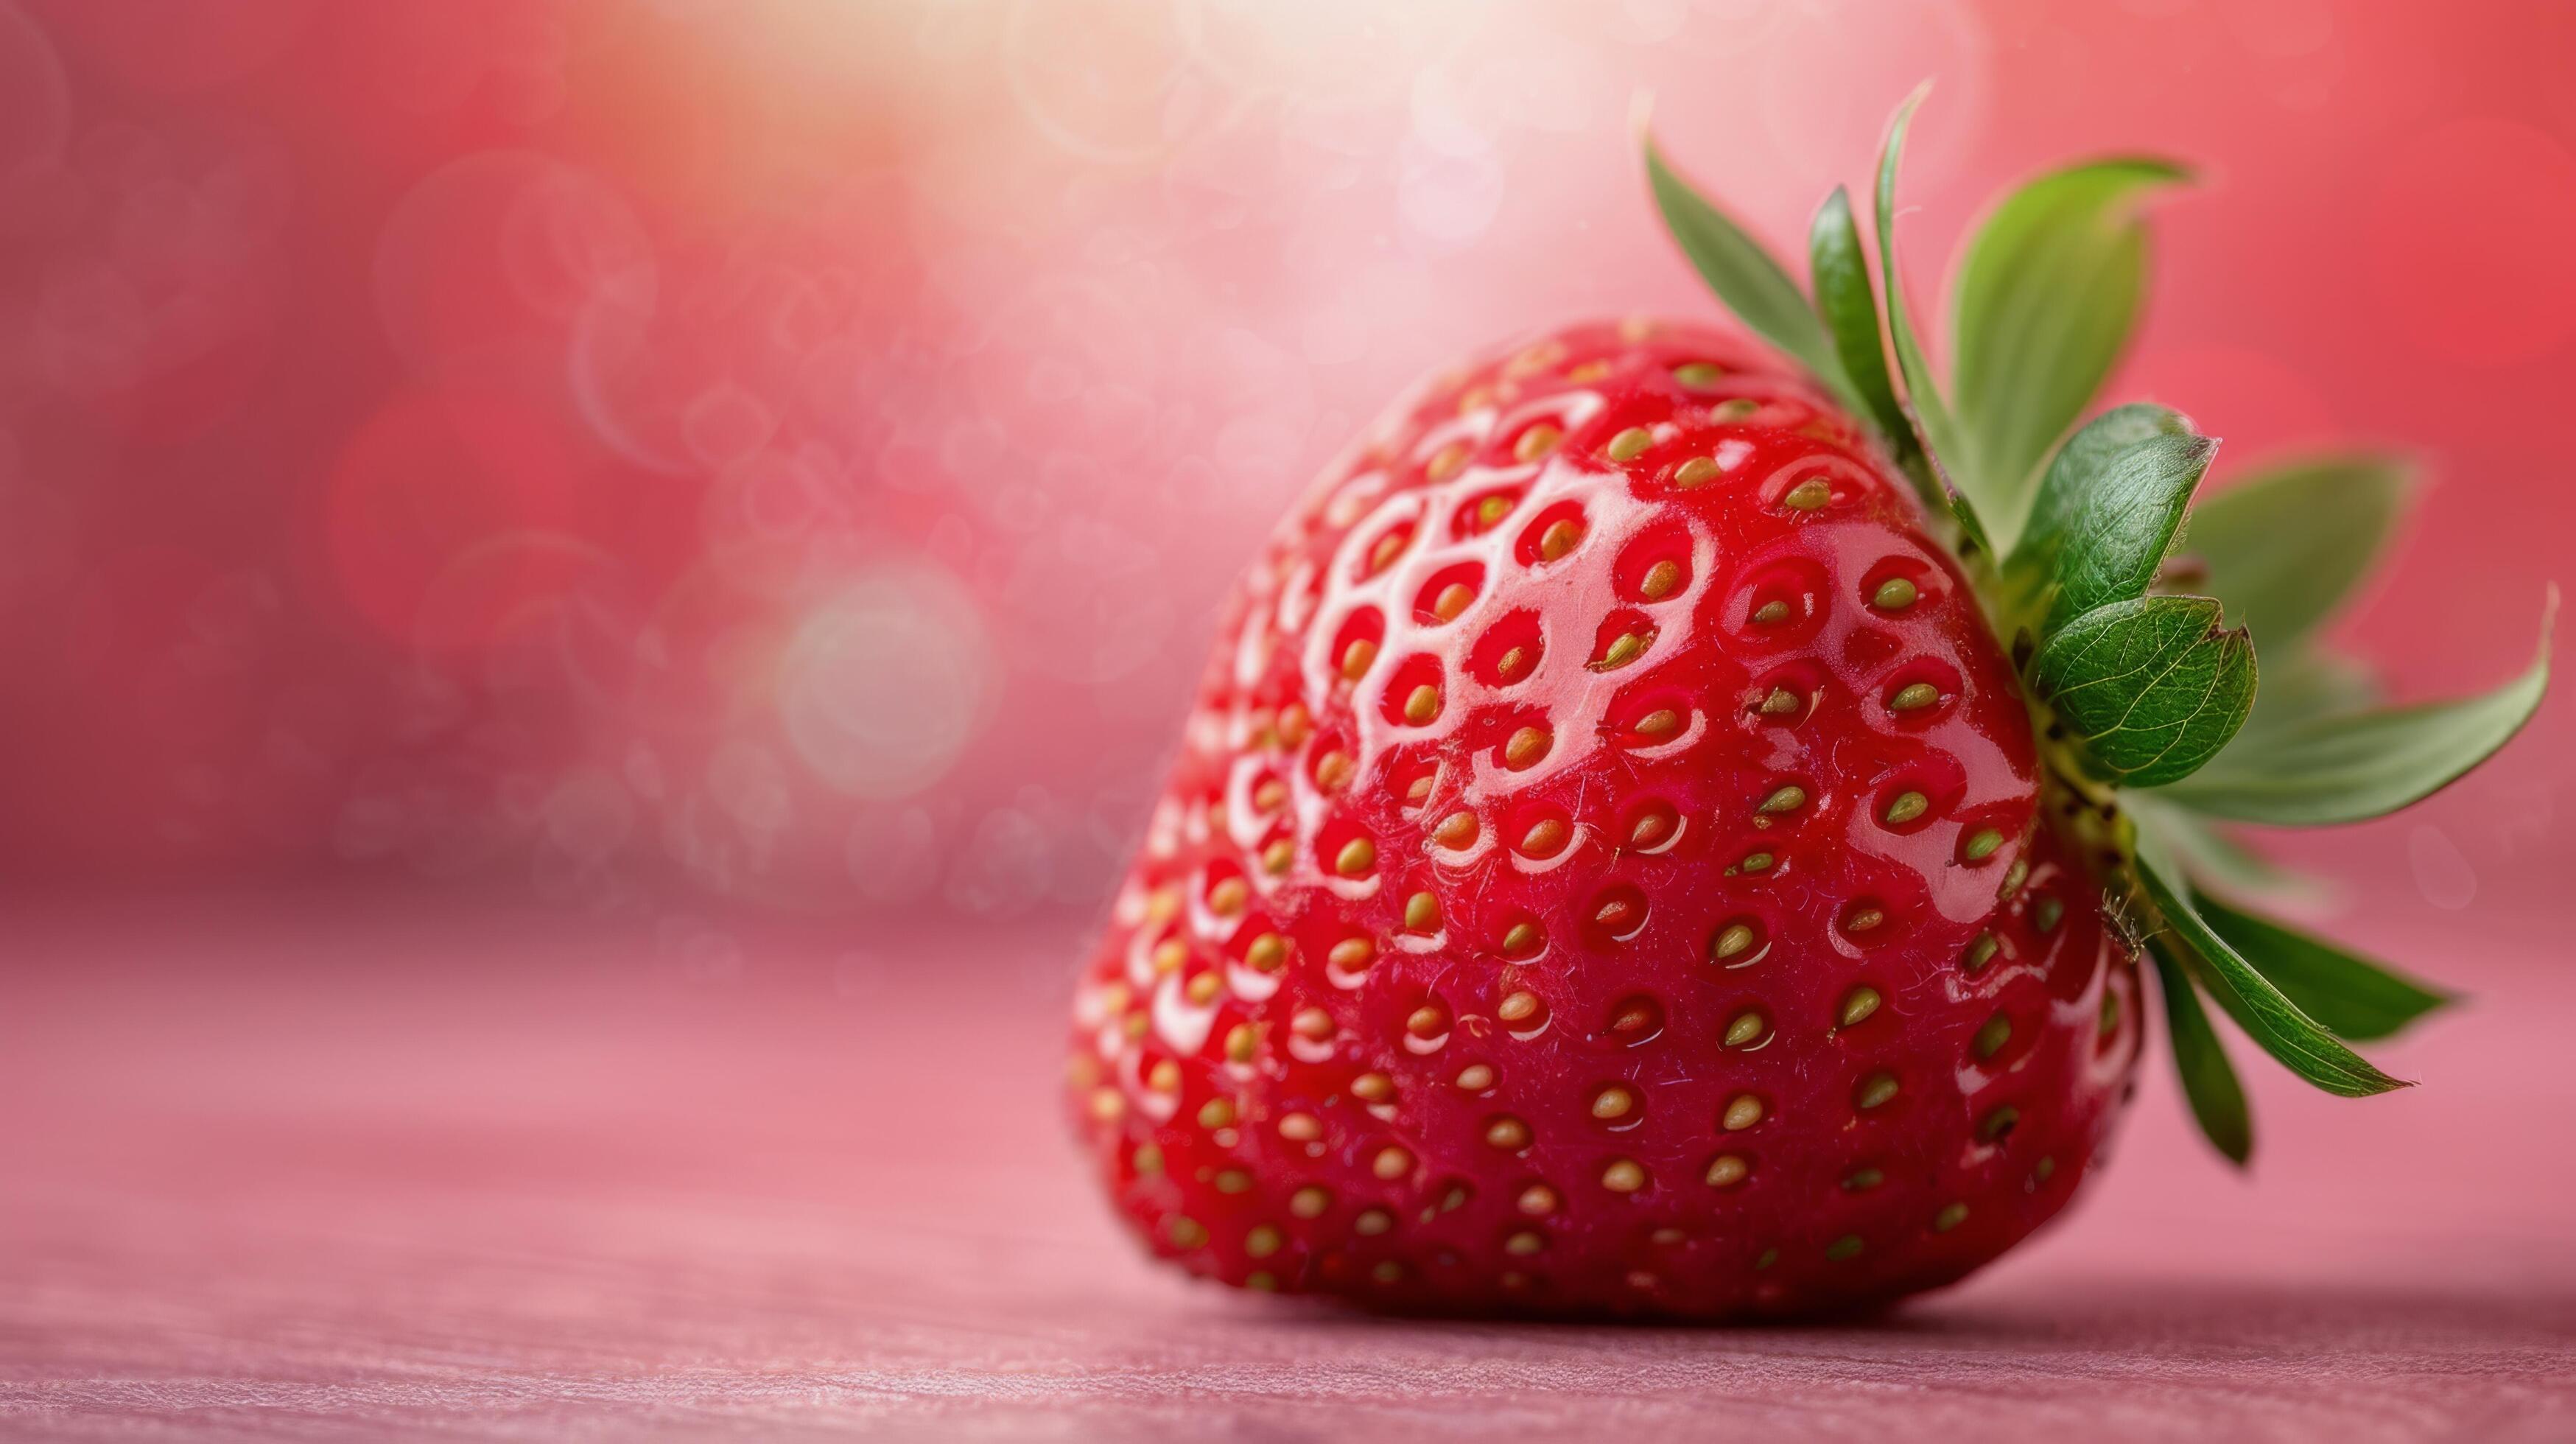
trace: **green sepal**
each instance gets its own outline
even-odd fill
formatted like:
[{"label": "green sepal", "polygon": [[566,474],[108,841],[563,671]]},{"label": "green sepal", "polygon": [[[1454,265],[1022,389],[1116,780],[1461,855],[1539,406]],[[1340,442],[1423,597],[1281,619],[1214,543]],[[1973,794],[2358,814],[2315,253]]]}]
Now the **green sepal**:
[{"label": "green sepal", "polygon": [[2085,488],[2100,475],[2113,457],[2130,447],[2159,436],[2188,436],[2195,433],[2190,421],[2177,411],[2151,403],[2130,403],[2108,409],[2083,426],[2059,448],[2046,469],[2010,558],[2013,573],[2043,579],[2053,575],[2063,539],[2083,504]]},{"label": "green sepal", "polygon": [[2413,487],[2413,471],[2403,460],[2389,456],[2358,454],[2319,458],[2272,468],[2208,495],[2193,510],[2189,550],[2207,571],[2206,590],[2221,601],[2231,622],[2252,629],[2270,652],[2282,655],[2333,613],[2369,574],[2382,553]]},{"label": "green sepal", "polygon": [[1937,458],[1926,455],[1926,466],[1949,514],[1960,530],[1964,543],[1960,549],[1963,561],[1969,559],[1972,549],[1989,557],[1996,555],[1995,547],[1971,501],[1959,490]]},{"label": "green sepal", "polygon": [[2205,1138],[2223,1155],[2242,1168],[2250,1159],[2253,1143],[2249,1110],[2239,1077],[2201,1003],[2187,969],[2162,938],[2148,944],[2158,972],[2173,1060],[2192,1114]]},{"label": "green sepal", "polygon": [[1888,371],[1880,317],[1866,256],[1854,222],[1847,191],[1838,185],[1820,206],[1810,228],[1810,259],[1817,311],[1831,338],[1845,375],[1889,446],[1893,457],[1916,483],[1927,505],[1940,505],[1927,468],[1920,466],[1920,450]]},{"label": "green sepal", "polygon": [[1931,88],[1927,80],[1904,100],[1891,117],[1877,177],[1875,203],[1880,269],[1889,339],[1905,389],[1904,405],[1943,499],[1966,538],[1990,557],[1997,555],[1972,497],[1962,490],[1953,468],[1963,453],[1960,437],[1914,328],[1899,276],[1895,246],[1895,194],[1905,137],[1912,117]]},{"label": "green sepal", "polygon": [[2183,520],[2191,496],[2215,454],[2217,442],[2203,436],[2185,435],[2151,437],[2117,453],[2087,491],[2060,553],[2056,596],[2043,627],[2047,631],[2105,604],[2145,596]]},{"label": "green sepal", "polygon": [[2195,888],[2193,901],[2208,925],[2303,1012],[2347,1041],[2370,1041],[2390,1037],[2421,1016],[2454,1001],[2455,997],[2317,938],[2238,908]]},{"label": "green sepal", "polygon": [[2156,596],[2111,603],[2078,616],[2045,640],[2030,666],[2032,688],[2070,729],[2083,738],[2088,758],[2100,776],[2132,786],[2151,786],[2187,777],[2227,745],[2251,708],[2257,677],[2253,649],[2245,633],[2222,628],[2219,605],[2212,599]]},{"label": "green sepal", "polygon": [[[2313,632],[2349,596],[2383,548],[2407,492],[2404,468],[2384,458],[2350,455],[2275,469],[2213,498],[2191,515],[2191,557],[2169,559],[2213,444],[2163,407],[2118,407],[2058,446],[2125,346],[2143,290],[2146,234],[2133,201],[2184,172],[2160,161],[2110,161],[2050,174],[2005,200],[1972,238],[1954,295],[1953,407],[1913,322],[1897,262],[1896,189],[1905,139],[1928,83],[1892,115],[1875,181],[1877,294],[1846,191],[1835,189],[1811,224],[1812,304],[1778,258],[1684,183],[1646,140],[1649,179],[1676,241],[1727,307],[1884,433],[1893,459],[1958,526],[1957,552],[2033,686],[2076,737],[2061,760],[2133,789],[2122,801],[2137,864],[2122,893],[2153,913],[2152,951],[2194,1116],[2221,1151],[2242,1163],[2252,1144],[2242,1087],[2200,1000],[2206,992],[2269,1054],[2323,1090],[2354,1097],[2404,1087],[2337,1040],[2382,1038],[2449,999],[2425,985],[2221,899],[2303,886],[2231,836],[2217,821],[2338,822],[2406,805],[2478,764],[2525,724],[2546,691],[2548,622],[2532,668],[2492,694],[2438,706],[2367,713],[2368,671],[2312,643]],[[2268,678],[2258,707],[2249,624],[2265,636]],[[2198,590],[2194,560],[2214,596],[2154,595]]]},{"label": "green sepal", "polygon": [[[2330,889],[2316,878],[2285,867],[2260,853],[2219,823],[2165,801],[2155,790],[2132,791],[2123,794],[2118,807],[2142,830],[2152,831],[2168,848],[2195,885],[2206,883],[2226,890],[2231,895],[2271,903],[2312,904],[2329,894]],[[2264,688],[2269,688],[2270,667],[2264,668]]]},{"label": "green sepal", "polygon": [[2195,775],[2166,789],[2167,798],[2212,816],[2284,826],[2311,826],[2361,821],[2401,809],[2446,786],[2493,755],[2529,721],[2545,695],[2550,670],[2549,649],[2557,595],[2553,586],[2545,607],[2536,657],[2524,672],[2492,691],[2456,701],[2317,717],[2248,734]]},{"label": "green sepal", "polygon": [[2042,176],[2009,195],[1973,234],[1960,267],[1954,299],[1955,389],[1958,425],[1968,451],[1953,462],[1964,473],[1963,484],[2000,543],[2012,546],[2042,461],[2090,402],[2126,346],[2146,284],[2146,230],[2139,213],[2144,192],[2190,178],[2174,163],[2150,158],[2122,158],[2077,165]]},{"label": "green sepal", "polygon": [[1748,327],[1790,356],[1849,402],[1854,393],[1819,316],[1788,271],[1759,240],[1735,223],[1670,168],[1650,136],[1642,141],[1651,188],[1670,234],[1712,291]]},{"label": "green sepal", "polygon": [[2048,602],[2040,629],[2044,634],[2097,607],[2146,595],[2180,529],[2192,496],[2214,457],[2217,442],[2195,433],[2186,417],[2156,405],[2129,405],[2103,414],[2070,438],[2050,464],[2023,539],[2012,557],[2012,572]]},{"label": "green sepal", "polygon": [[2368,1096],[2410,1085],[2375,1068],[2287,998],[2220,935],[2195,908],[2181,870],[2153,839],[2142,833],[2138,835],[2136,875],[2170,932],[2163,940],[2178,947],[2230,1017],[2267,1053],[2318,1088],[2342,1097]]}]

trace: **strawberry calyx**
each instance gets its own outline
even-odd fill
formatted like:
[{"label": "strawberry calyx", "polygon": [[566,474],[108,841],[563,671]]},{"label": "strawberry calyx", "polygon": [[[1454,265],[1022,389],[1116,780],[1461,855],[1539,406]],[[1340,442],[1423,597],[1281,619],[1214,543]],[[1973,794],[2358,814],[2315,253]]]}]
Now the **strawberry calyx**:
[{"label": "strawberry calyx", "polygon": [[2547,689],[2554,588],[2544,606],[2537,656],[2491,692],[2446,702],[2385,707],[2368,669],[2314,637],[2372,568],[2414,488],[2400,459],[2357,452],[2268,467],[2206,501],[2194,499],[2219,445],[2178,410],[2141,402],[2086,414],[2123,352],[2147,290],[2147,199],[2190,178],[2187,168],[2157,158],[2115,157],[2051,171],[2001,199],[1971,235],[1952,287],[1948,393],[1914,324],[1897,263],[1897,184],[1906,133],[1929,85],[1911,94],[1892,115],[1873,193],[1877,256],[1863,247],[1847,191],[1837,186],[1819,207],[1809,233],[1811,288],[1685,180],[1641,133],[1649,184],[1676,243],[1736,318],[1802,366],[1868,428],[1913,488],[2019,671],[2042,745],[2051,822],[2097,863],[2110,915],[2157,966],[2177,1072],[2204,1135],[2238,1164],[2250,1157],[2252,1134],[2242,1089],[2204,1000],[2283,1065],[2325,1091],[2357,1097],[2404,1086],[2348,1046],[2389,1036],[2453,997],[2254,909],[2304,886],[2231,830],[2236,825],[2313,826],[2357,822],[2411,806],[2485,762],[2530,720]]}]

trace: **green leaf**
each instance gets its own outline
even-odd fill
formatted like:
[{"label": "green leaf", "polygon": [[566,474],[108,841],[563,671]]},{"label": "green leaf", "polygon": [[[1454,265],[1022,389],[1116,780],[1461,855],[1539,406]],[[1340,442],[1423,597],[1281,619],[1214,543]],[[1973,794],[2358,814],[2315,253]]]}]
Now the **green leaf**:
[{"label": "green leaf", "polygon": [[2219,605],[2212,599],[2154,596],[2113,603],[2074,619],[2042,643],[2031,667],[2032,684],[2065,724],[2086,739],[2087,751],[2104,776],[2131,786],[2152,786],[2186,777],[2216,754],[2236,732],[2252,705],[2256,679],[2254,653],[2245,632],[2221,630]]},{"label": "green leaf", "polygon": [[1746,325],[1800,363],[1836,391],[1848,396],[1851,389],[1817,314],[1786,269],[1760,242],[1723,214],[1669,167],[1650,137],[1643,143],[1651,187],[1670,234],[1718,298]]},{"label": "green leaf", "polygon": [[2207,590],[2220,599],[2231,622],[2251,629],[2272,653],[2305,636],[2338,607],[2375,565],[2405,505],[2414,477],[2405,461],[2387,456],[2354,455],[2323,458],[2271,469],[2207,496],[2193,511],[2189,549],[2208,569]]},{"label": "green leaf", "polygon": [[2141,198],[2150,189],[2188,179],[2187,171],[2167,161],[2138,158],[2087,163],[2043,176],[2008,196],[1973,236],[1961,265],[1954,307],[1958,422],[1969,453],[1958,464],[1971,473],[1967,488],[1999,541],[2012,545],[2041,462],[2101,386],[2128,339],[2145,286],[2146,230],[2140,216]]},{"label": "green leaf", "polygon": [[1968,537],[1989,554],[1996,554],[1972,496],[1963,491],[1953,468],[1964,455],[1960,438],[1914,329],[1900,281],[1895,248],[1895,193],[1905,137],[1912,117],[1931,87],[1927,80],[1902,102],[1891,118],[1882,153],[1875,198],[1881,276],[1890,340],[1904,384],[1906,411],[1913,419],[1916,434],[1953,514]]},{"label": "green leaf", "polygon": [[2059,557],[2057,593],[2045,629],[2051,629],[2107,603],[2143,597],[2152,584],[2188,508],[2189,500],[2215,453],[2217,444],[2207,437],[2163,435],[2142,440],[2116,454],[2087,488],[2067,531]]},{"label": "green leaf", "polygon": [[2190,780],[2167,789],[2170,799],[2212,816],[2290,827],[2362,821],[2407,807],[2454,781],[2490,757],[2527,723],[2545,695],[2549,674],[2549,643],[2557,598],[2553,586],[2544,615],[2538,652],[2527,670],[2495,690],[2466,699],[2410,707],[2322,716],[2249,734]]},{"label": "green leaf", "polygon": [[2202,968],[2201,976],[2221,1005],[2263,1050],[2315,1086],[2340,1096],[2361,1097],[2409,1085],[2385,1074],[2337,1040],[2331,1032],[2297,1007],[2214,930],[2189,901],[2187,883],[2170,856],[2144,834],[2139,835],[2138,876],[2172,936]]},{"label": "green leaf", "polygon": [[1817,211],[1811,227],[1810,254],[1817,309],[1831,337],[1846,377],[1901,463],[1917,450],[1912,428],[1895,393],[1886,362],[1880,318],[1865,253],[1854,222],[1846,188],[1837,186]]},{"label": "green leaf", "polygon": [[2193,1115],[2205,1136],[2223,1155],[2241,1167],[2249,1160],[2252,1149],[2251,1118],[2239,1078],[2201,1004],[2187,970],[2160,938],[2149,944],[2157,966],[2175,1065]]},{"label": "green leaf", "polygon": [[2453,997],[2314,937],[2234,907],[2195,889],[2194,902],[2209,926],[2304,1013],[2348,1041],[2367,1041],[2389,1037],[2420,1016],[2453,1001]]},{"label": "green leaf", "polygon": [[2067,439],[2050,463],[2010,559],[2015,572],[2052,576],[2064,538],[2082,504],[2087,486],[2106,469],[2111,459],[2128,448],[2160,436],[2188,437],[2196,433],[2188,418],[2168,408],[2150,403],[2131,403],[2108,409]]},{"label": "green leaf", "polygon": [[1936,459],[1926,453],[1926,463],[1950,514],[1971,546],[1963,545],[1959,550],[1963,560],[1968,559],[1972,550],[1981,550],[1989,556],[1996,555],[1995,548],[1971,502],[1954,484]]},{"label": "green leaf", "polygon": [[2050,465],[2028,530],[2014,557],[2014,572],[2030,577],[2039,594],[2052,597],[2041,629],[2046,633],[2099,606],[2146,595],[2182,523],[2191,497],[2215,453],[2217,443],[2194,432],[2186,418],[2160,407],[2132,404],[2104,414],[2070,439]]},{"label": "green leaf", "polygon": [[[2120,799],[2120,808],[2143,830],[2152,831],[2165,844],[2195,882],[2208,881],[2241,896],[2274,901],[2314,901],[2325,889],[2314,879],[2273,862],[2213,822],[2164,800],[2155,791],[2128,791]],[[2268,691],[2270,668],[2266,666],[2263,687]]]}]

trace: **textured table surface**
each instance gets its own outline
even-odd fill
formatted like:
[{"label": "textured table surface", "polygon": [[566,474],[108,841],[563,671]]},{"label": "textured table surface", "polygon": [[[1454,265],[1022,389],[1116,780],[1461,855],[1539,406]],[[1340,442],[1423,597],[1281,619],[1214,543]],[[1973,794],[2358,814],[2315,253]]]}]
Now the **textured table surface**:
[{"label": "textured table surface", "polygon": [[781,1436],[1295,1439],[1599,1436],[2557,1439],[2576,1437],[2576,1128],[2563,1039],[2576,979],[2543,949],[2483,965],[2479,1003],[2383,1055],[2427,1087],[2366,1103],[2335,1102],[2256,1075],[2262,1166],[2239,1181],[2188,1136],[2158,1062],[2112,1167],[2063,1226],[1969,1284],[1868,1325],[1748,1331],[1420,1324],[1225,1295],[1142,1266],[1095,1205],[1058,1130],[1052,1095],[1067,929],[778,936],[339,903],[19,910],[0,937],[0,1436],[135,1439],[206,1435],[582,1438]]}]

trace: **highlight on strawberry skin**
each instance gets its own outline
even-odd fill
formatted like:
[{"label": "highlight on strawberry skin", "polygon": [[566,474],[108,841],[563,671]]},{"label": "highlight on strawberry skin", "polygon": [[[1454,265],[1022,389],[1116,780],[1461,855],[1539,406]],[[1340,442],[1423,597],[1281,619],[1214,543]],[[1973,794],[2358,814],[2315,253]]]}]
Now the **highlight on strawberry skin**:
[{"label": "highlight on strawberry skin", "polygon": [[1896,109],[1873,183],[1824,195],[1802,266],[1772,254],[1641,135],[1647,196],[1723,313],[1582,323],[1519,337],[1441,375],[1380,418],[1272,533],[1230,599],[1168,783],[1073,1001],[1067,1105],[1114,1207],[1155,1255],[1244,1289],[1337,1294],[1386,1308],[1721,1319],[1864,1307],[1961,1279],[2059,1214],[2099,1162],[2148,1052],[2165,1054],[2208,1142],[2241,1164],[2256,1141],[2236,1066],[2260,1054],[2325,1092],[2357,1098],[2408,1085],[2358,1052],[2452,1000],[2441,988],[2268,915],[2301,884],[2236,829],[2350,824],[2410,806],[2486,761],[2534,715],[2548,682],[2549,597],[2529,668],[2473,697],[2394,701],[2320,630],[2380,558],[2412,490],[2402,459],[2357,449],[2263,470],[2195,502],[2219,445],[2168,399],[2101,395],[2147,302],[2153,206],[2192,177],[2182,163],[2132,155],[2067,164],[1996,200],[1956,258],[1938,355],[1902,282],[1900,165],[1921,92]]}]

